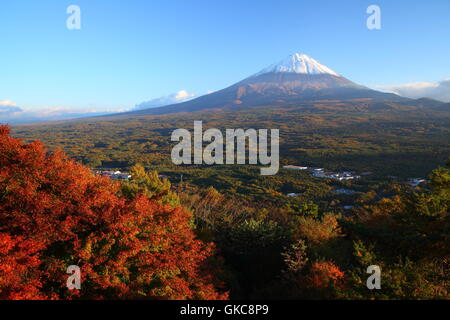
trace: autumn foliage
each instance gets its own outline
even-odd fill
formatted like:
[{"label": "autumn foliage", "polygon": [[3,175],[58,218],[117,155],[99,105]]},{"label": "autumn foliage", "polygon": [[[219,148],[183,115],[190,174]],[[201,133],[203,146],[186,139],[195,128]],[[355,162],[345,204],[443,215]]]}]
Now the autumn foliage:
[{"label": "autumn foliage", "polygon": [[316,262],[312,263],[311,271],[310,280],[313,286],[317,288],[326,288],[332,285],[336,285],[344,278],[344,274],[334,263],[329,261],[321,262]]},{"label": "autumn foliage", "polygon": [[[0,126],[0,299],[226,299],[229,292],[234,299],[450,299],[450,158],[446,167],[434,170],[426,183],[413,189],[393,185],[390,192],[366,196],[350,213],[344,214],[329,207],[320,207],[312,201],[285,207],[262,202],[256,203],[219,191],[213,187],[203,188],[184,183],[173,186],[168,179],[161,180],[158,173],[137,165],[130,169],[131,179],[121,183],[95,175],[87,168],[68,158],[60,151],[48,152],[40,142],[27,143],[11,137],[7,126]],[[382,271],[382,290],[369,290],[366,284],[367,266],[378,265]],[[81,290],[68,290],[66,270],[71,264],[81,267]]]},{"label": "autumn foliage", "polygon": [[[213,277],[214,247],[196,239],[190,223],[192,216],[185,209],[156,201],[139,192],[132,198],[123,196],[119,185],[108,178],[96,176],[87,168],[69,159],[60,150],[49,154],[40,142],[25,143],[10,136],[8,127],[0,125],[0,299],[115,299],[119,298],[206,299],[222,299],[228,296],[219,292],[220,285]],[[66,286],[67,277],[66,270],[69,265],[79,265],[82,273],[82,290],[68,290]]]}]

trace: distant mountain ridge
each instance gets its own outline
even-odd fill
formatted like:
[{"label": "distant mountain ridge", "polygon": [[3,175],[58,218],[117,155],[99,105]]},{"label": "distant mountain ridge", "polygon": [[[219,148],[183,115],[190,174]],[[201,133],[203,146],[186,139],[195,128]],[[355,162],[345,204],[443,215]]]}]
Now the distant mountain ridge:
[{"label": "distant mountain ridge", "polygon": [[388,101],[402,103],[411,100],[395,94],[376,91],[353,82],[305,54],[295,53],[249,77],[226,88],[185,102],[154,108],[128,112],[120,115],[155,115],[182,112],[190,112],[218,108],[241,108],[253,106],[272,106],[306,102],[310,101],[333,100],[340,101],[360,99],[372,101]]}]

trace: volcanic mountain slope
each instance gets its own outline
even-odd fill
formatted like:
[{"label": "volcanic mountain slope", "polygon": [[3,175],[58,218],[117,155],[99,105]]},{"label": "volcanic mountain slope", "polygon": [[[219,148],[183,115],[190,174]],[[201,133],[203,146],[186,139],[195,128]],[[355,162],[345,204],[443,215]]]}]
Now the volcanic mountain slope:
[{"label": "volcanic mountain slope", "polygon": [[187,112],[215,108],[241,108],[246,106],[269,105],[273,106],[291,103],[319,100],[343,100],[360,99],[402,101],[406,99],[391,93],[379,92],[357,84],[347,79],[305,54],[296,53],[229,87],[186,102],[162,107],[136,111],[125,113],[131,115],[152,115],[179,112]]}]

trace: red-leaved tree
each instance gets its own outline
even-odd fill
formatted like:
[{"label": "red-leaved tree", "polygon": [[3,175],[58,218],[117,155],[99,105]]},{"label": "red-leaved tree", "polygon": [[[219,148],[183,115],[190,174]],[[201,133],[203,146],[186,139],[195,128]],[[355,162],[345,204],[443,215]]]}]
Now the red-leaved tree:
[{"label": "red-leaved tree", "polygon": [[[190,224],[191,216],[189,212],[180,207],[174,208],[139,195],[130,201],[121,195],[119,185],[108,178],[93,175],[89,169],[69,159],[60,151],[49,153],[40,142],[26,143],[9,135],[9,127],[0,125],[0,299],[106,299],[129,298],[194,299],[227,299],[227,293],[220,293],[220,286],[213,276],[216,272],[210,265],[215,265],[213,247],[196,239]],[[81,290],[68,290],[66,269],[70,264],[81,267]]]}]

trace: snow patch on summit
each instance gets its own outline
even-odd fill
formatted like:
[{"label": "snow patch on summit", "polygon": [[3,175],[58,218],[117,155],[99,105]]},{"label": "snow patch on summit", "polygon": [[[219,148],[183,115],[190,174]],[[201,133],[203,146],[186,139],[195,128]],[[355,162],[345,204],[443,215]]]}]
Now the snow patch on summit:
[{"label": "snow patch on summit", "polygon": [[318,75],[321,74],[327,74],[337,76],[341,76],[335,72],[331,69],[305,54],[296,53],[289,56],[281,61],[266,68],[262,70],[253,76],[258,76],[262,74],[269,73],[290,73]]}]

